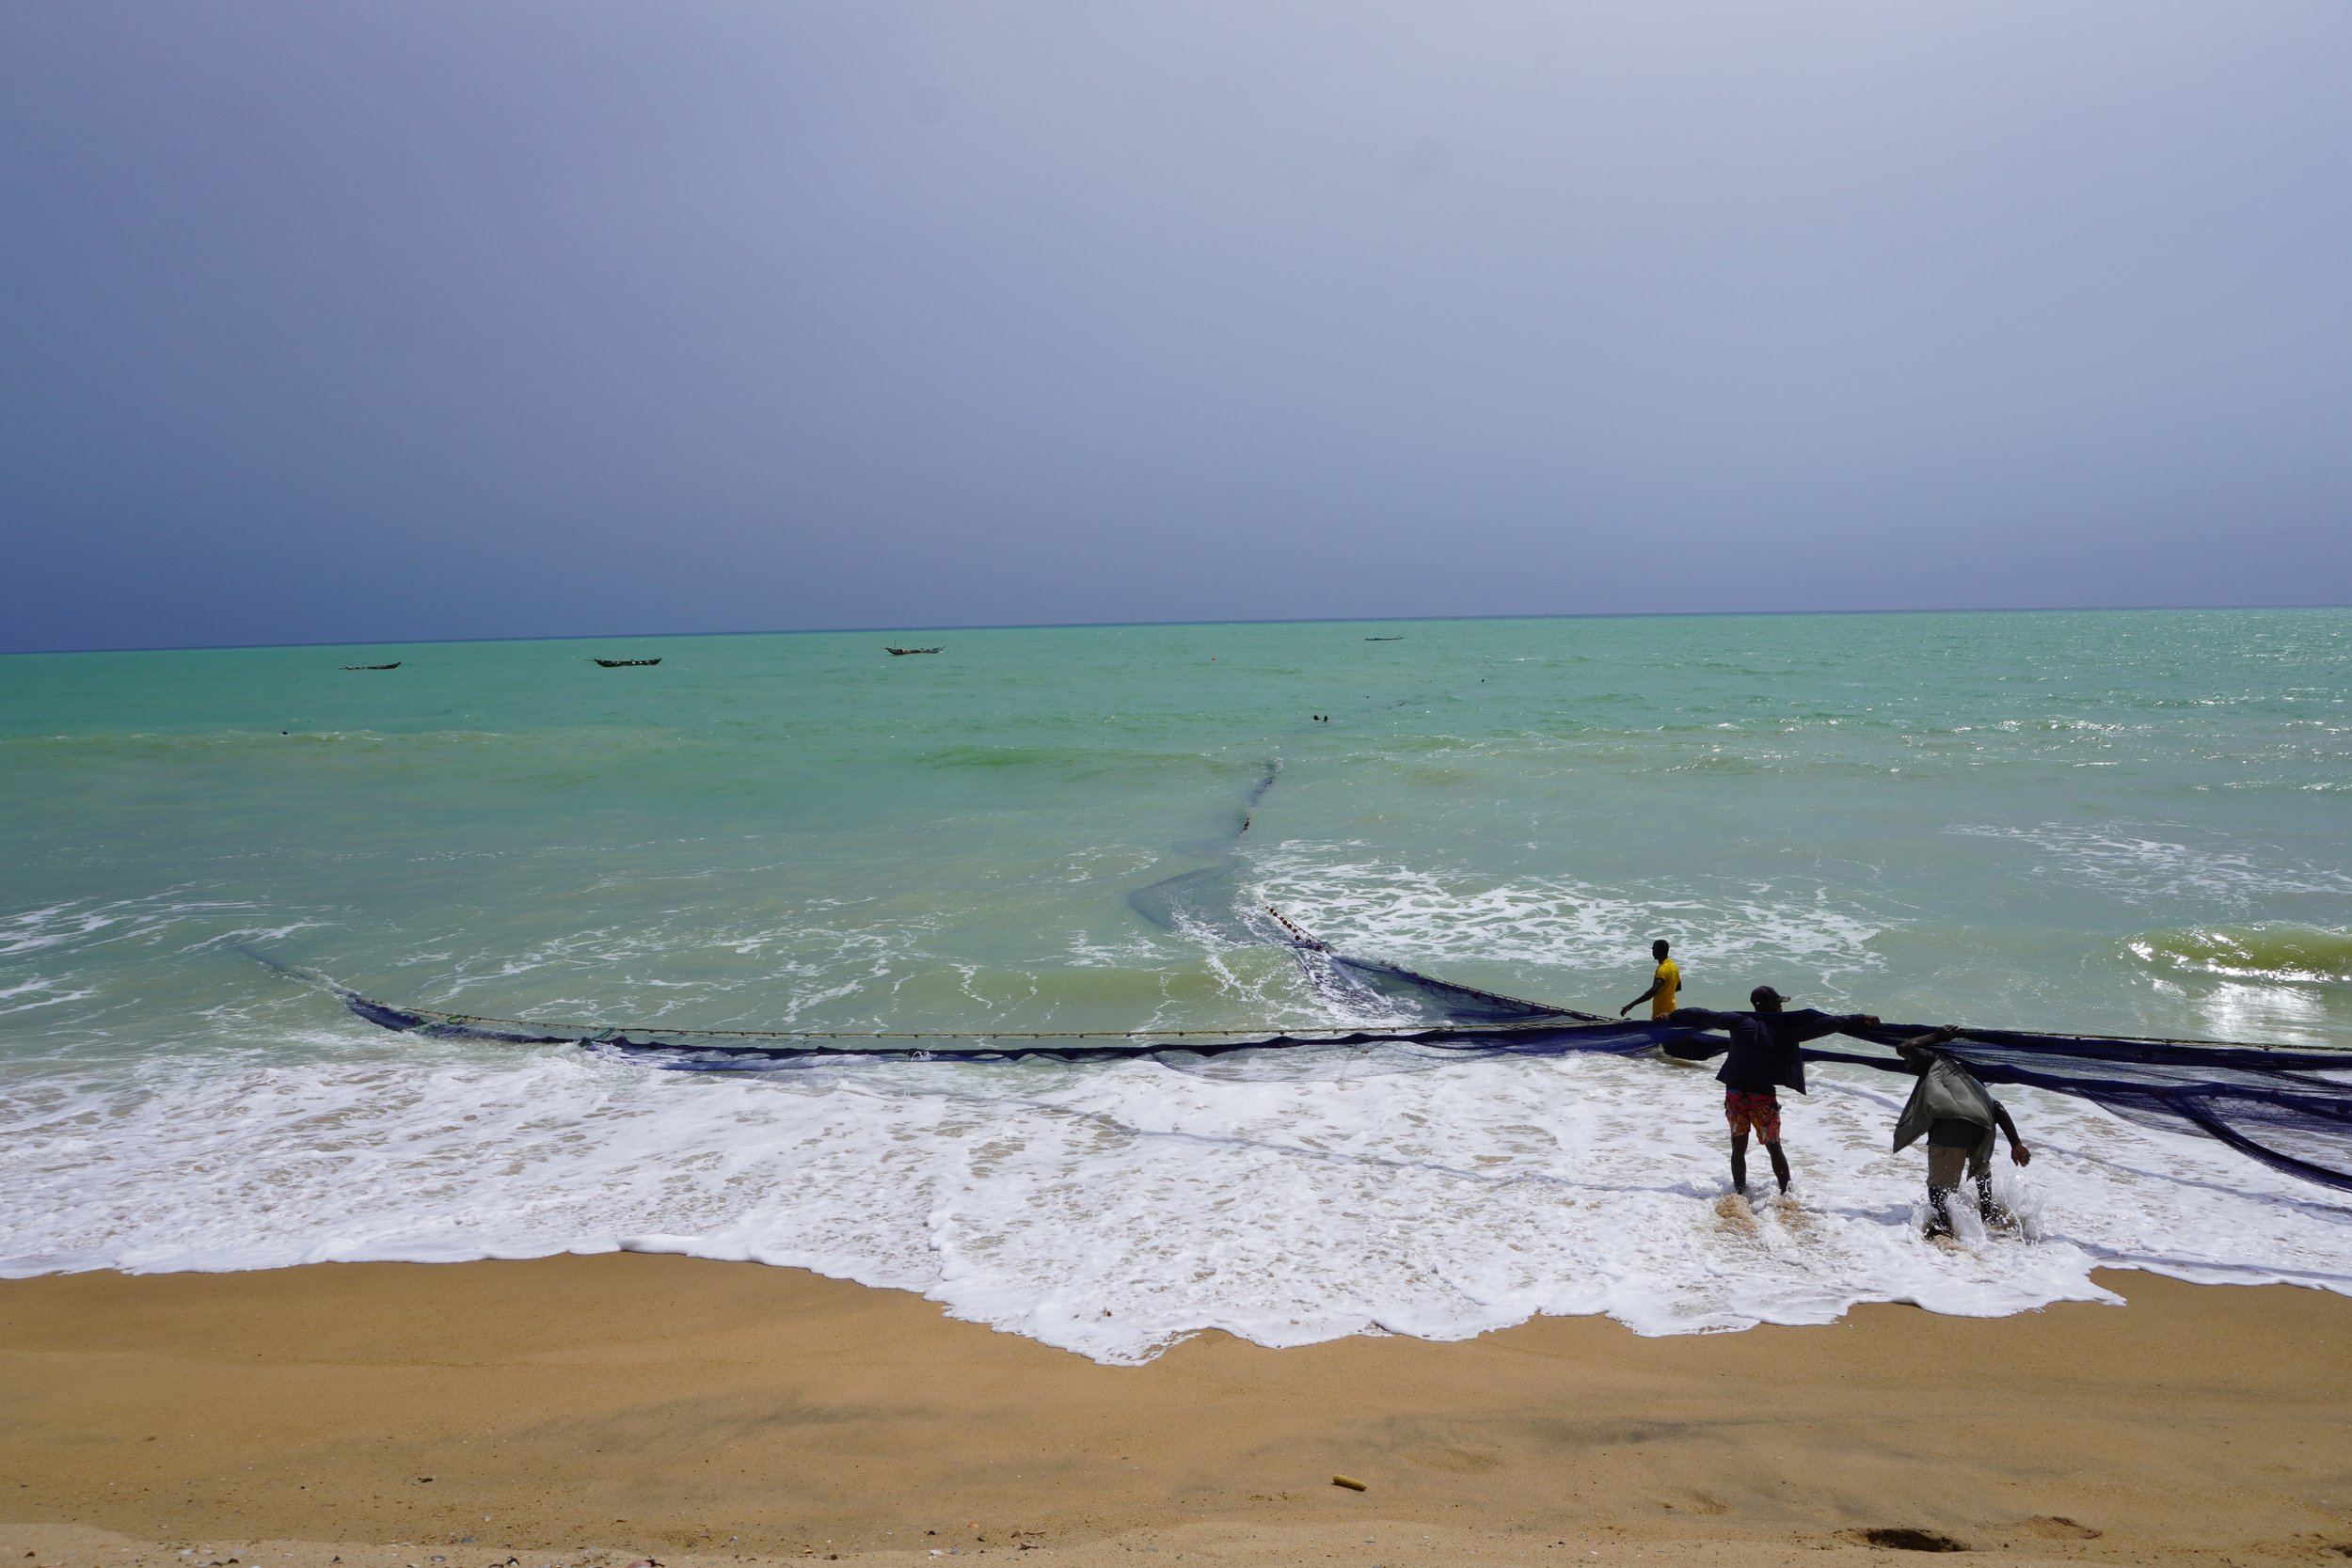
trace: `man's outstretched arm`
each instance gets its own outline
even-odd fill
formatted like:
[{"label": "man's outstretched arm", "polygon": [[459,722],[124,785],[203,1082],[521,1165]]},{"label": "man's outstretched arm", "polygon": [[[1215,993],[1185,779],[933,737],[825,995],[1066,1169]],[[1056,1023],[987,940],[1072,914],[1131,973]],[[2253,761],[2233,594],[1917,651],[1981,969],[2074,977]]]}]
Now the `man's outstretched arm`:
[{"label": "man's outstretched arm", "polygon": [[1649,988],[1620,1009],[1620,1018],[1624,1017],[1631,1008],[1654,998],[1662,987],[1662,981],[1654,979]]},{"label": "man's outstretched arm", "polygon": [[1895,1049],[1908,1069],[1915,1073],[1924,1073],[1931,1062],[1931,1052],[1957,1037],[1961,1032],[1958,1026],[1947,1025],[1896,1043]]},{"label": "man's outstretched arm", "polygon": [[[1726,1031],[1745,1015],[1722,1013],[1705,1009],[1686,1007],[1677,1009],[1662,1021],[1678,1029]],[[1731,1041],[1727,1037],[1676,1041],[1666,1048],[1668,1054],[1682,1060],[1699,1061],[1710,1059],[1728,1051]]]},{"label": "man's outstretched arm", "polygon": [[1788,1027],[1793,1026],[1794,1038],[1800,1043],[1836,1033],[1863,1035],[1865,1031],[1874,1031],[1882,1025],[1878,1015],[1864,1014],[1806,1016],[1801,1015],[1788,1015]]}]

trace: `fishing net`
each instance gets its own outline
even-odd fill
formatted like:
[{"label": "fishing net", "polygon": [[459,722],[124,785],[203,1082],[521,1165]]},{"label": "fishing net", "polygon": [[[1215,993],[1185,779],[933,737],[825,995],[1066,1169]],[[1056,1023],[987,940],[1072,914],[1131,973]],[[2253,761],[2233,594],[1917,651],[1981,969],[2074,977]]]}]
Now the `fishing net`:
[{"label": "fishing net", "polygon": [[[1407,1046],[1446,1058],[1659,1051],[1682,1059],[1705,1059],[1725,1049],[1724,1037],[1662,1021],[1619,1021],[1455,984],[1390,962],[1343,956],[1247,896],[1239,844],[1279,768],[1264,764],[1223,838],[1194,847],[1202,863],[1132,892],[1129,904],[1155,926],[1206,941],[1290,948],[1310,984],[1343,1013],[1378,1022],[1273,1033],[1199,1030],[945,1034],[905,1032],[705,1030],[501,1019],[386,1005],[333,985],[352,1013],[384,1028],[432,1037],[586,1046],[675,1071],[771,1070],[874,1058],[960,1061],[1108,1061],[1175,1053],[1202,1057],[1317,1047]],[[2295,1051],[2217,1042],[1972,1030],[1942,1048],[1989,1085],[2019,1085],[2088,1100],[2139,1125],[2206,1134],[2280,1171],[2352,1192],[2352,1052]],[[1895,1055],[1806,1046],[1805,1057],[1902,1074],[1907,1070]],[[1928,1032],[1927,1026],[1884,1025],[1858,1036],[1883,1046]]]}]

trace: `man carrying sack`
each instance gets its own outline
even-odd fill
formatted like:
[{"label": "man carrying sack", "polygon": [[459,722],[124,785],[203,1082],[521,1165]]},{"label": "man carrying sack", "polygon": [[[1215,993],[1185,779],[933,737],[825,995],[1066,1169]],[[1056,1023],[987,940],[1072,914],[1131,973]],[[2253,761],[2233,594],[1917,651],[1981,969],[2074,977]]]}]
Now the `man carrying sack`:
[{"label": "man carrying sack", "polygon": [[1931,1215],[1924,1234],[1931,1240],[1954,1235],[1947,1201],[1965,1172],[1978,1185],[1979,1215],[1988,1226],[2006,1220],[2007,1214],[1992,1195],[1990,1162],[1996,1127],[2008,1139],[2011,1160],[2022,1167],[2031,1157],[2005,1109],[1954,1056],[1936,1049],[1960,1036],[1958,1027],[1947,1026],[1897,1044],[1896,1050],[1918,1082],[1898,1118],[1892,1145],[1898,1153],[1925,1135],[1928,1143],[1928,1182]]}]

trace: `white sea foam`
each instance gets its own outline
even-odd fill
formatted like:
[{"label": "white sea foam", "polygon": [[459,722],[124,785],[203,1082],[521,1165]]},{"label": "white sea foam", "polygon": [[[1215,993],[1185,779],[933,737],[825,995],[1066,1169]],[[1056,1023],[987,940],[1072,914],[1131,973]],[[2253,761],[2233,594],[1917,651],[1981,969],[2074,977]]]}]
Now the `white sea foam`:
[{"label": "white sea foam", "polygon": [[1672,939],[1681,958],[1706,960],[1724,971],[1775,963],[1816,977],[1844,976],[1877,968],[1883,960],[1868,944],[1880,925],[1820,889],[1793,895],[1689,879],[1678,893],[1646,899],[1613,894],[1566,878],[1525,877],[1503,882],[1423,870],[1373,857],[1361,845],[1287,843],[1253,863],[1254,900],[1275,905],[1349,954],[1382,958],[1424,970],[1469,961],[1531,965],[1561,972],[1623,974],[1655,936]]},{"label": "white sea foam", "polygon": [[2240,850],[2205,847],[2105,828],[2080,828],[2050,823],[2030,829],[1967,824],[1947,830],[1956,834],[2022,843],[2049,857],[2049,871],[2137,902],[2169,906],[2194,900],[2235,906],[2282,894],[2352,895],[2352,875],[2330,868],[2252,855]]},{"label": "white sea foam", "polygon": [[[253,905],[241,901],[199,898],[175,890],[144,897],[111,901],[87,900],[51,906],[0,917],[0,958],[20,958],[48,949],[71,946],[85,950],[95,946],[155,938],[193,917],[230,915],[252,911]],[[209,940],[230,938],[262,939],[282,937],[309,923],[296,922],[274,927],[215,931]]]},{"label": "white sea foam", "polygon": [[62,944],[114,925],[114,917],[99,909],[56,906],[16,913],[0,920],[0,956],[18,955]]},{"label": "white sea foam", "polygon": [[8,1197],[0,1271],[234,1269],[330,1259],[448,1259],[635,1248],[787,1264],[929,1295],[955,1313],[1109,1362],[1138,1361],[1203,1328],[1285,1346],[1375,1331],[1457,1338],[1542,1313],[1605,1313],[1650,1335],[1828,1321],[1861,1301],[1910,1301],[1941,1312],[1996,1316],[2063,1299],[2106,1299],[2090,1271],[2117,1264],[2213,1281],[2286,1280],[2352,1292],[2352,1201],[2248,1163],[2215,1142],[2127,1125],[2082,1102],[2020,1090],[2009,1099],[2040,1158],[2001,1180],[2030,1228],[1947,1253],[1917,1239],[1921,1158],[1886,1151],[1899,1081],[1839,1068],[1786,1112],[1799,1202],[1724,1207],[1720,1091],[1705,1072],[1646,1057],[1458,1060],[1313,1052],[1233,1068],[1182,1056],[1105,1066],[892,1064],[732,1076],[667,1073],[561,1047],[515,1053],[338,1033],[310,1042],[325,1058],[293,1066],[158,1060],[127,1084],[50,1074],[0,1093]]},{"label": "white sea foam", "polygon": [[51,978],[36,977],[17,984],[0,986],[0,1016],[67,1004],[87,998],[93,993],[87,990],[70,990]]}]

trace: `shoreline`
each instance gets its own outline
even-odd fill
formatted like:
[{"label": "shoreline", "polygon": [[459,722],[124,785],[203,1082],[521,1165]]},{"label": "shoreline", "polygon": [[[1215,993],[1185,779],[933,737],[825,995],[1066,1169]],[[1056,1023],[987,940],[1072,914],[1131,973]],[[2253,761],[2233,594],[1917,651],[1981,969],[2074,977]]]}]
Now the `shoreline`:
[{"label": "shoreline", "polygon": [[2069,1304],[1995,1320],[1867,1305],[1830,1325],[1644,1338],[1607,1318],[1545,1318],[1460,1342],[1364,1337],[1280,1351],[1205,1333],[1140,1366],[1109,1366],[963,1321],[923,1298],[766,1265],[624,1253],[447,1264],[319,1264],[243,1274],[68,1275],[0,1282],[0,1544],[16,1562],[322,1564],[501,1568],[509,1553],[708,1559],[1052,1552],[1077,1561],[1161,1548],[1222,1561],[1611,1560],[1666,1544],[1740,1563],[1872,1547],[1868,1530],[1915,1530],[2024,1560],[2185,1557],[2307,1563],[2352,1556],[2352,1299],[2295,1286],[2195,1286],[2139,1272],[2095,1275],[2128,1305]]}]

